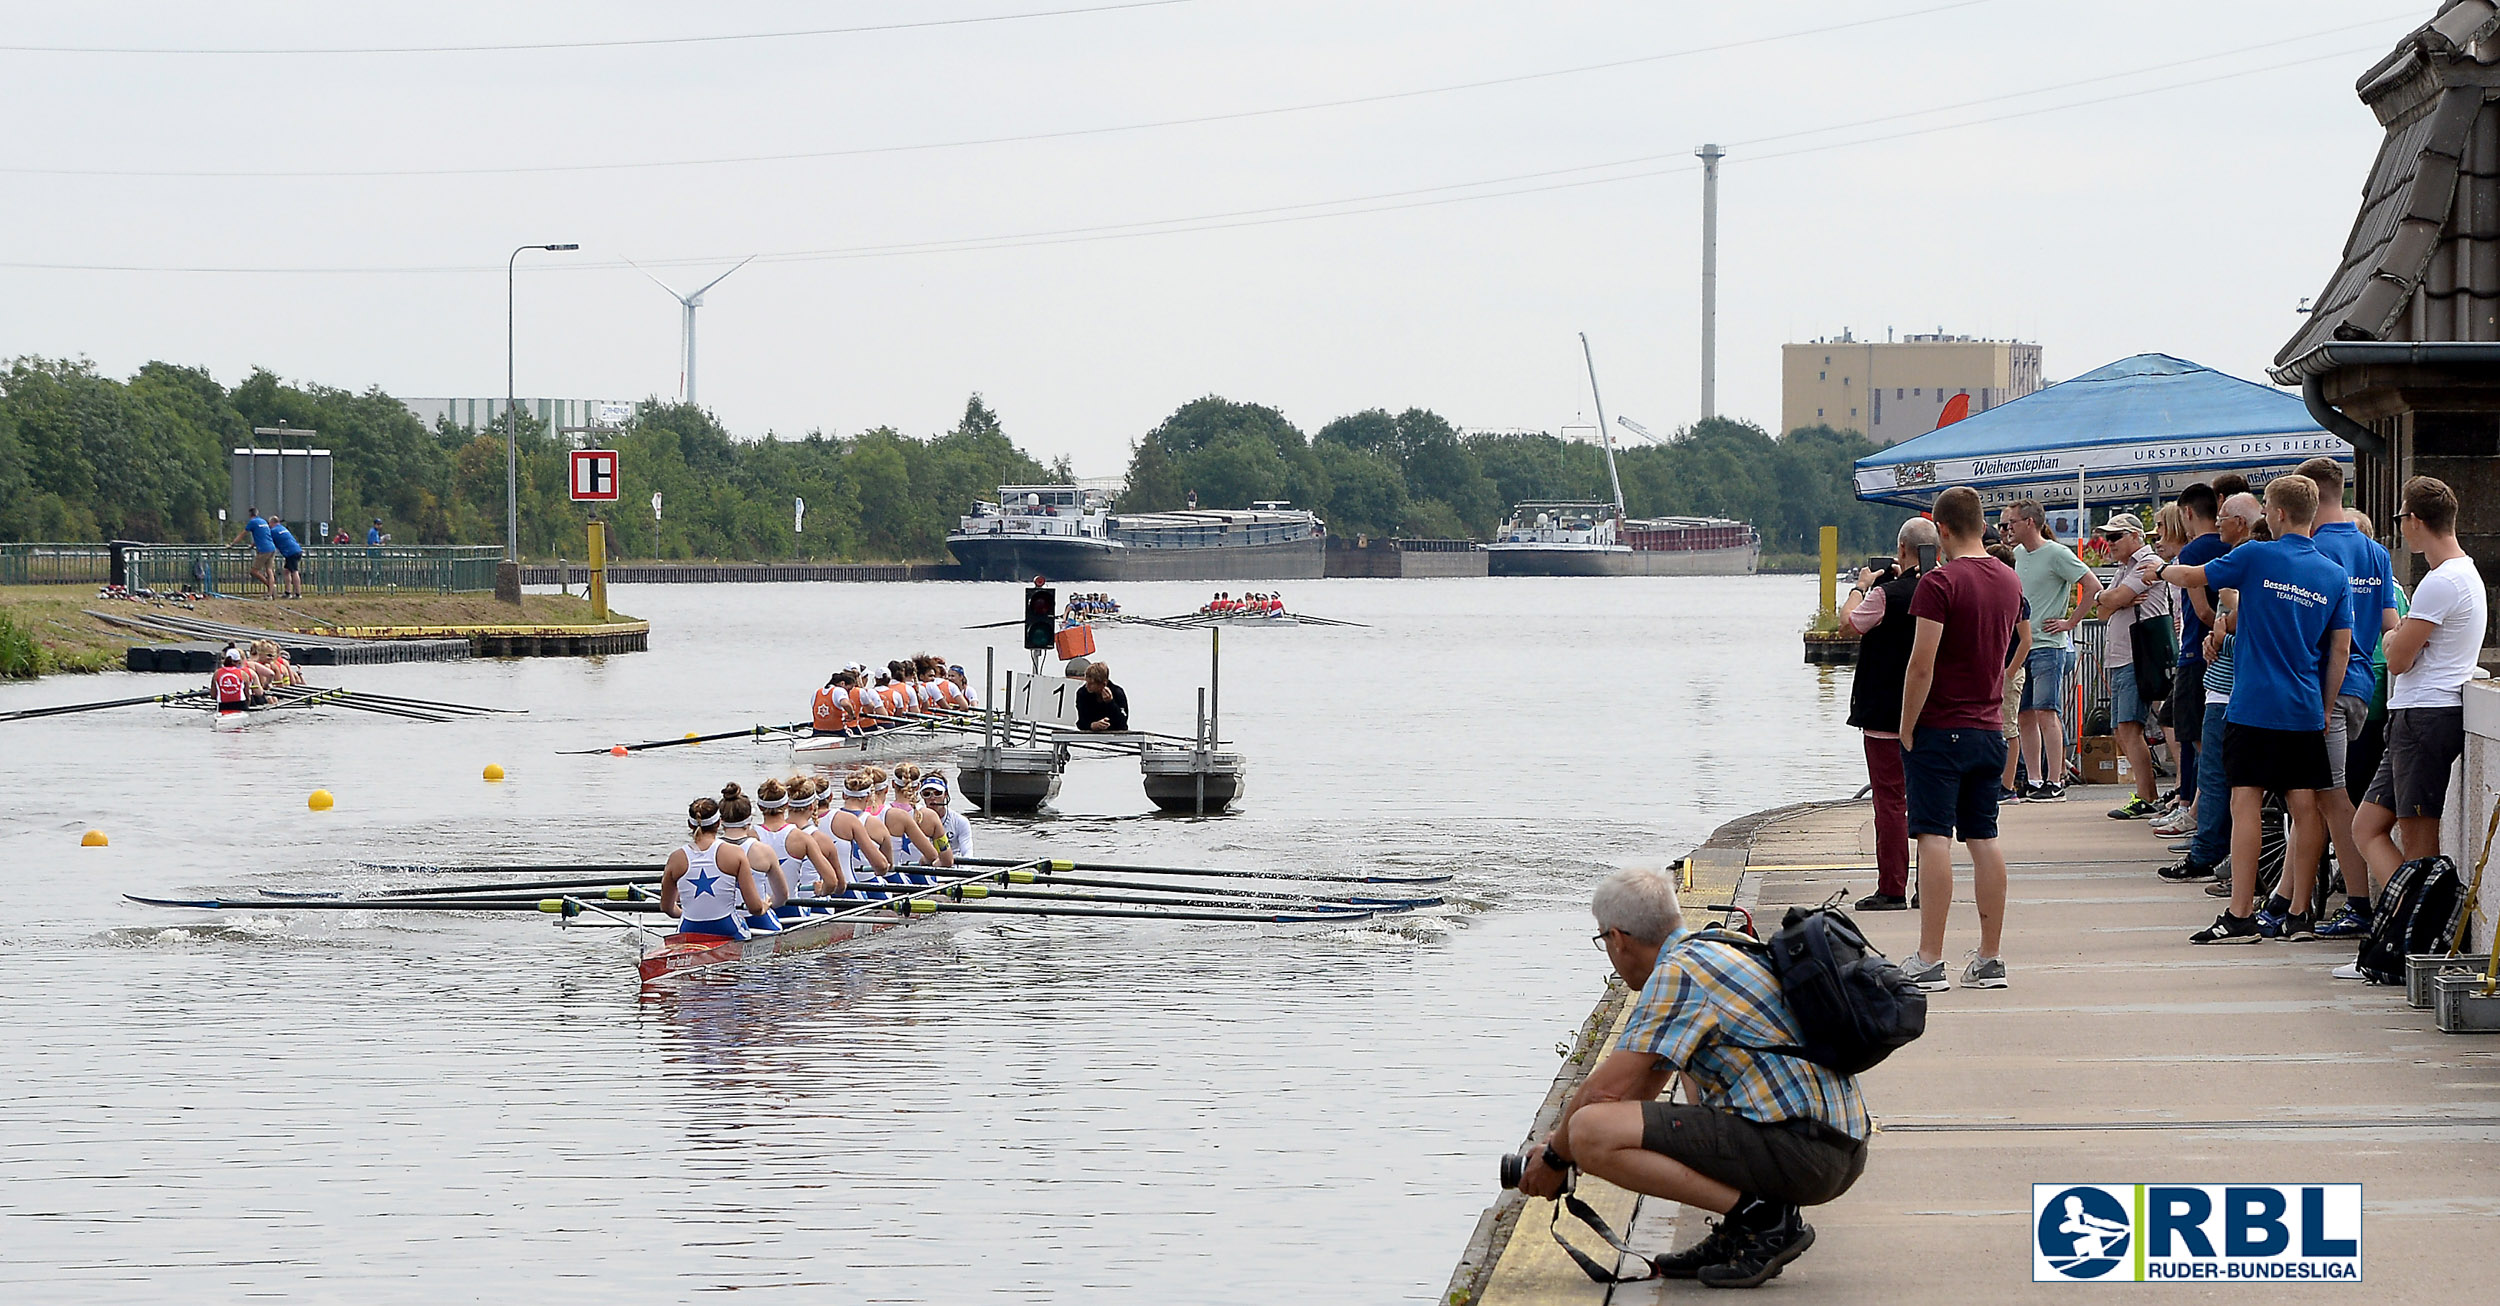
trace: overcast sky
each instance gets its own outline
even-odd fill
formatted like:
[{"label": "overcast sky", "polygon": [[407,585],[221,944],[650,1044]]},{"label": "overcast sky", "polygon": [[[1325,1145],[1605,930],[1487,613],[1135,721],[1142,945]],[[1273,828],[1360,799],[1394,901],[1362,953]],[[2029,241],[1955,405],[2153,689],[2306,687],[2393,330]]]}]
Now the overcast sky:
[{"label": "overcast sky", "polygon": [[[502,394],[504,258],[517,243],[579,241],[579,254],[526,254],[518,288],[519,392],[587,399],[677,394],[679,309],[624,259],[688,286],[758,252],[702,309],[699,398],[738,434],[944,430],[979,390],[1026,449],[1111,475],[1134,439],[1180,403],[1208,393],[1274,405],[1307,430],[1363,407],[1429,406],[1468,428],[1553,428],[1590,410],[1575,332],[1591,338],[1609,409],[1664,432],[1697,416],[1700,181],[1693,146],[1723,142],[1719,408],[1777,426],[1780,344],[1840,332],[1945,331],[2040,341],[2052,380],[2140,351],[2172,352],[2256,380],[2334,264],[2381,130],[2350,90],[2358,74],[2437,7],[2431,0],[1878,1],[1862,6],[1554,0],[922,0],[895,3],[479,4],[8,4],[0,99],[13,129],[0,147],[0,353],[87,357],[117,376],[153,359],[413,396]],[[1010,15],[1037,17],[872,32],[514,51],[203,55],[43,52],[24,47],[300,48],[558,46]],[[1638,61],[1463,90],[1438,87]],[[1178,234],[1101,230],[1182,218]]]}]

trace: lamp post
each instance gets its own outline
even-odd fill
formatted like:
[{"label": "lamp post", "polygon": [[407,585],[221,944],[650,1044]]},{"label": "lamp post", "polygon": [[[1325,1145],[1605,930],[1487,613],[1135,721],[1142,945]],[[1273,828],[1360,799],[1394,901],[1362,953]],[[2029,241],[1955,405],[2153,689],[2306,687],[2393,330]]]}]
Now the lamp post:
[{"label": "lamp post", "polygon": [[530,244],[516,248],[508,259],[507,270],[507,407],[506,414],[507,448],[507,513],[506,562],[517,562],[517,460],[514,323],[514,281],[519,253],[534,250],[557,252],[579,250],[577,242],[556,244]]}]

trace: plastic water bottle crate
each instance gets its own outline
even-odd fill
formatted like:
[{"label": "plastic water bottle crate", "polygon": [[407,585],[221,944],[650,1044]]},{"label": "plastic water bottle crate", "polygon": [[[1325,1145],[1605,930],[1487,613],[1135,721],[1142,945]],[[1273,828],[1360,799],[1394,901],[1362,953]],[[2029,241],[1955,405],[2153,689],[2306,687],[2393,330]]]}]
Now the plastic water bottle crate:
[{"label": "plastic water bottle crate", "polygon": [[2469,972],[2479,976],[2487,963],[2482,957],[2441,953],[2411,954],[2406,957],[2406,985],[2408,1005],[2415,1009],[2430,1009],[2435,1001],[2434,985],[2437,976],[2448,973]]},{"label": "plastic water bottle crate", "polygon": [[2434,1010],[2436,1027],[2444,1033],[2500,1033],[2500,993],[2484,996],[2485,979],[2480,973],[2442,973],[2435,979]]}]

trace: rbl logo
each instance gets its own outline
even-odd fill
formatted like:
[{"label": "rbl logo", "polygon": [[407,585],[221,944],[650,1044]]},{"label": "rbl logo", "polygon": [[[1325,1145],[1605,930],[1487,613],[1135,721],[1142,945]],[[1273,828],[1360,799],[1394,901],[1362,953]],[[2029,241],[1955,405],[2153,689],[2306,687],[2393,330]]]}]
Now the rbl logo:
[{"label": "rbl logo", "polygon": [[2112,1185],[2033,1185],[2034,1281],[2042,1282],[2225,1281],[2359,1281],[2361,1277],[2361,1186],[2356,1184]]}]

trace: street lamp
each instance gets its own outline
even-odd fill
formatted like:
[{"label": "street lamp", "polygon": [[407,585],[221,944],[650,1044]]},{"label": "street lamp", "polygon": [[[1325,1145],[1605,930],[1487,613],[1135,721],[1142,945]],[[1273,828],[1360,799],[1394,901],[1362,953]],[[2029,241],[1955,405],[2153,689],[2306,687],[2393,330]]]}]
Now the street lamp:
[{"label": "street lamp", "polygon": [[514,280],[518,254],[531,250],[558,252],[579,250],[577,243],[523,245],[514,250],[507,263],[507,405],[506,416],[507,444],[507,511],[506,562],[517,562],[517,470],[516,407],[514,372]]}]

